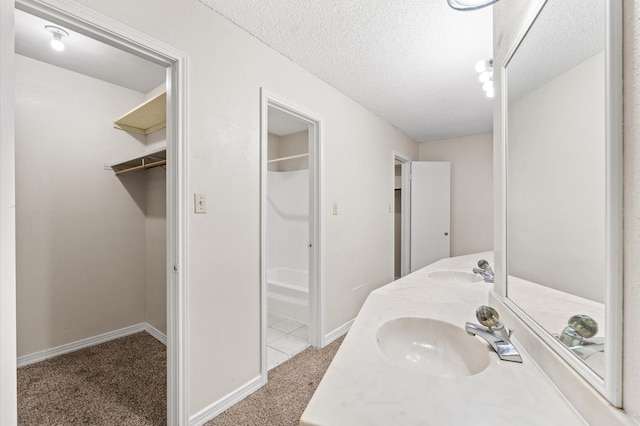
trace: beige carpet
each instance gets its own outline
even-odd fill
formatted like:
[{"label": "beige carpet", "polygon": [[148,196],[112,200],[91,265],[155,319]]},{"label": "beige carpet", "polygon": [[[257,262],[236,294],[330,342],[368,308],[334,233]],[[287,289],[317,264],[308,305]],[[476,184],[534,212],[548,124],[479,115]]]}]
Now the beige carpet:
[{"label": "beige carpet", "polygon": [[300,417],[342,342],[344,336],[321,349],[309,348],[282,364],[271,370],[268,375],[268,384],[204,425],[208,426],[283,426],[298,425]]},{"label": "beige carpet", "polygon": [[[112,425],[157,426],[166,424],[166,347],[146,333],[139,333],[18,369],[18,424],[26,426],[65,425]],[[343,340],[340,338],[323,349],[309,348],[269,372],[268,384],[207,423],[207,426],[245,425],[258,426],[279,426],[298,425],[301,415]]]},{"label": "beige carpet", "polygon": [[18,369],[18,425],[26,425],[159,425],[166,424],[166,347],[147,333],[142,332],[27,366]]}]

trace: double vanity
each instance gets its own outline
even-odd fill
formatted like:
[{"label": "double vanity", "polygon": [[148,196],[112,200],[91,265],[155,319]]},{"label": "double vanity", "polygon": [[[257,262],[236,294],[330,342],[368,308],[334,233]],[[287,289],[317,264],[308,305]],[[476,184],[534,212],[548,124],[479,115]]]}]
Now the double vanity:
[{"label": "double vanity", "polygon": [[[494,212],[494,245],[498,258],[489,253],[443,259],[371,293],[301,419],[301,425],[579,425],[637,425],[639,419],[625,414],[623,393],[635,386],[623,387],[623,382],[637,380],[634,369],[623,378],[623,255],[622,48],[622,1],[540,0],[526,10],[532,14],[513,28],[509,19],[518,16],[518,6],[500,2],[494,15],[498,23],[494,51],[497,104],[494,132]],[[501,336],[473,325],[495,316],[476,318],[476,308],[488,304],[498,311],[506,327],[517,330],[511,337],[503,330]],[[477,261],[484,258],[497,267],[495,285],[481,280],[488,274]],[[506,339],[519,357],[514,363],[498,356]]]},{"label": "double vanity", "polygon": [[493,264],[492,252],[444,259],[378,289],[369,296],[303,415],[300,424],[304,426],[335,425],[510,425],[517,424],[540,425],[561,424],[565,426],[586,424],[518,343],[518,337],[514,334],[511,339],[521,355],[522,363],[501,360],[486,341],[465,332],[465,322],[477,323],[475,312],[478,307],[487,303],[493,285],[471,272],[481,257]]}]

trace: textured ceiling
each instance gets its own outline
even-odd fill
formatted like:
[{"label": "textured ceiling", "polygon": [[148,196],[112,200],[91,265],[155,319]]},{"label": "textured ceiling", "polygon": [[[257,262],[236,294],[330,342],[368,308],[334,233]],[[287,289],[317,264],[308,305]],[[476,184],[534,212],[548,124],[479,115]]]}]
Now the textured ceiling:
[{"label": "textured ceiling", "polygon": [[492,100],[485,97],[473,66],[478,60],[492,57],[492,7],[470,12],[453,11],[444,0],[332,0],[320,1],[298,0],[200,0],[200,1],[395,126],[419,142],[492,131]]},{"label": "textured ceiling", "polygon": [[606,29],[606,4],[601,0],[556,0],[547,2],[522,41],[507,66],[509,100],[515,100],[546,83],[605,49]]}]

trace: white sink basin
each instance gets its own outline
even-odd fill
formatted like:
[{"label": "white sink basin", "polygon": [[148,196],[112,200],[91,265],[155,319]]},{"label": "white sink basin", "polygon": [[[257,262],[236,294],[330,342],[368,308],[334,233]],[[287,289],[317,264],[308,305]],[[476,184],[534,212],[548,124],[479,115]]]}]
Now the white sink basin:
[{"label": "white sink basin", "polygon": [[435,271],[429,274],[430,278],[443,281],[459,283],[473,283],[483,281],[483,278],[479,275],[470,272],[458,271]]},{"label": "white sink basin", "polygon": [[458,377],[474,375],[484,370],[489,364],[489,348],[479,340],[467,334],[461,327],[445,322],[427,318],[403,317],[391,320],[383,324],[378,328],[376,336],[379,349],[388,359],[406,367],[430,375],[444,377]]}]

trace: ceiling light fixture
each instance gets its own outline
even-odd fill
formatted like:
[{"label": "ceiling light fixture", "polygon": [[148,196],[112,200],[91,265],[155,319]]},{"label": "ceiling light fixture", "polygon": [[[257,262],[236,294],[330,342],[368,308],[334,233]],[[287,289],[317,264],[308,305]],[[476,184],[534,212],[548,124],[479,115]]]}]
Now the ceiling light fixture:
[{"label": "ceiling light fixture", "polygon": [[482,87],[487,97],[493,98],[495,93],[494,91],[493,78],[493,59],[486,60],[481,60],[476,63],[475,68],[476,72],[480,73],[479,78],[480,83],[482,83]]},{"label": "ceiling light fixture", "polygon": [[457,10],[466,11],[474,10],[482,8],[491,5],[495,3],[500,0],[447,0],[450,7]]},{"label": "ceiling light fixture", "polygon": [[51,25],[46,25],[44,28],[52,34],[53,38],[50,43],[52,48],[57,51],[64,51],[65,46],[62,40],[64,37],[68,37],[69,33],[63,29],[59,27]]}]

